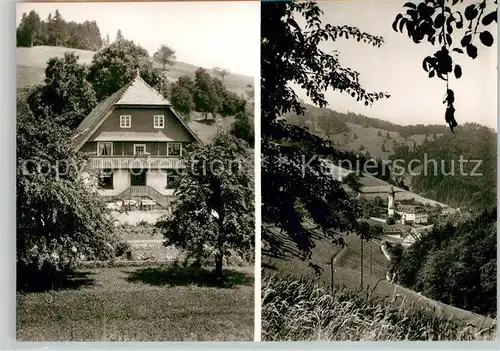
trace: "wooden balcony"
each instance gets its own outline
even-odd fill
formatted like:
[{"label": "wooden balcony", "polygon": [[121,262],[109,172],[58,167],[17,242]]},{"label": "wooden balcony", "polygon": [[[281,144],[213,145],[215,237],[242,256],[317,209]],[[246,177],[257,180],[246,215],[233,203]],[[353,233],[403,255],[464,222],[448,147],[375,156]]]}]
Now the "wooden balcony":
[{"label": "wooden balcony", "polygon": [[184,163],[179,158],[173,157],[160,157],[150,156],[146,158],[129,156],[110,156],[106,157],[93,157],[89,159],[90,167],[96,169],[166,169],[185,168]]}]

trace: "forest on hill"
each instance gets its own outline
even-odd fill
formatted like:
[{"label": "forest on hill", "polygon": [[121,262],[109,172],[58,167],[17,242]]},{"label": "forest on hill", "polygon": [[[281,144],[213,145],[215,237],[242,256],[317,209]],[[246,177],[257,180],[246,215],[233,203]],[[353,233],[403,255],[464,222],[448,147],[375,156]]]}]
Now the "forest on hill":
[{"label": "forest on hill", "polygon": [[366,128],[374,128],[396,133],[405,138],[414,135],[433,135],[448,132],[447,126],[441,124],[423,125],[425,124],[407,125],[401,125],[380,119],[366,116],[350,112],[346,113],[338,112],[328,108],[321,108],[306,104],[306,111],[304,115],[298,115],[294,113],[290,113],[285,116],[288,122],[304,127],[315,125],[322,129],[327,136],[338,134],[348,131],[348,124],[356,124]]},{"label": "forest on hill", "polygon": [[456,207],[463,206],[473,207],[479,209],[489,209],[496,205],[496,159],[497,151],[496,145],[497,135],[492,129],[475,123],[465,123],[455,134],[447,133],[438,138],[425,140],[422,144],[416,146],[412,151],[406,144],[397,145],[390,158],[394,165],[398,159],[406,166],[406,172],[411,175],[411,189],[421,195]]},{"label": "forest on hill", "polygon": [[421,238],[395,262],[394,269],[399,283],[426,296],[463,309],[493,317],[496,317],[497,295],[497,209],[495,205],[474,219],[456,224],[450,222],[436,227],[428,234]]},{"label": "forest on hill", "polygon": [[[387,161],[391,163],[390,174],[383,179],[393,184],[410,190],[430,199],[457,207],[473,207],[480,210],[496,205],[496,187],[491,185],[496,183],[496,132],[490,128],[474,123],[466,123],[457,128],[456,134],[452,134],[445,125],[425,125],[421,124],[404,126],[354,113],[340,113],[327,108],[319,108],[308,105],[304,115],[290,113],[285,116],[288,123],[307,128],[319,136],[331,140],[341,149],[357,155],[363,160],[376,159],[380,162]],[[339,142],[338,136],[345,135],[345,142]],[[395,164],[403,167],[396,170]],[[459,166],[461,157],[463,165]]]},{"label": "forest on hill", "polygon": [[60,46],[78,49],[96,51],[110,43],[109,37],[103,39],[99,28],[95,21],[85,21],[82,23],[77,23],[73,21],[66,21],[57,9],[54,15],[50,13],[45,20],[41,19],[39,14],[33,10],[28,13],[23,13],[21,20],[17,28],[16,35],[17,47],[28,47],[44,45],[45,46]]}]

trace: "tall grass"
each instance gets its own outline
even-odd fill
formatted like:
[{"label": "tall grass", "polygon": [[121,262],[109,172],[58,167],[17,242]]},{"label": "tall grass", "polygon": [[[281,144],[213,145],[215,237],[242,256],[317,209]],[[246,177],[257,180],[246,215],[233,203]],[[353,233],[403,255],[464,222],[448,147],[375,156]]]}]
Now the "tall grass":
[{"label": "tall grass", "polygon": [[268,341],[352,341],[367,340],[371,341],[384,340],[422,340],[426,341],[449,340],[494,340],[494,329],[475,330],[456,321],[437,316],[430,312],[413,308],[407,309],[397,308],[379,299],[372,298],[365,293],[339,288],[330,293],[308,281],[275,275],[262,277],[262,339]]}]

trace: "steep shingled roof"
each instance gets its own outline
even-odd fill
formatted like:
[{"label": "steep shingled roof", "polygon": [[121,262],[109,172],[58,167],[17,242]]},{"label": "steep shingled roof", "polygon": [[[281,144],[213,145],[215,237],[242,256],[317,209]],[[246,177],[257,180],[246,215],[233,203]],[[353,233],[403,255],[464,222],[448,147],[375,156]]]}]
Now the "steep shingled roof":
[{"label": "steep shingled roof", "polygon": [[173,114],[197,141],[202,142],[199,138],[193,131],[175,111],[172,107],[170,102],[165,99],[155,90],[150,86],[137,74],[136,78],[124,86],[97,105],[85,119],[80,123],[75,132],[73,138],[73,142],[78,150],[88,139],[100,124],[114,108],[116,106],[121,106],[128,105],[135,106],[139,105],[152,106],[165,106],[169,107]]},{"label": "steep shingled roof", "polygon": [[119,100],[114,104],[119,105],[171,105],[171,103],[164,98],[164,97],[151,87],[138,75],[132,82],[125,91]]}]

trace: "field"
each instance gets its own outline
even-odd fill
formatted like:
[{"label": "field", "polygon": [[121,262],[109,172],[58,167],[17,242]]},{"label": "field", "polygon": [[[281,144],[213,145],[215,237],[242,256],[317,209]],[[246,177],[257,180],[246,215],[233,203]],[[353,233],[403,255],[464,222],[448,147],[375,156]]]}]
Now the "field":
[{"label": "field", "polygon": [[[210,117],[206,122],[199,112],[191,112],[190,119],[187,124],[199,138],[203,141],[208,141],[215,136],[219,128],[223,130],[229,130],[231,126],[234,121],[234,117],[232,116],[225,117],[220,119],[220,124],[215,123]],[[253,115],[253,111],[251,111],[251,115]]]},{"label": "field", "polygon": [[[359,151],[368,151],[372,157],[381,158],[387,160],[390,154],[392,154],[394,149],[394,142],[398,144],[407,144],[412,149],[416,146],[422,144],[425,139],[426,135],[412,135],[406,139],[397,132],[390,132],[385,130],[372,127],[365,127],[357,124],[347,123],[349,130],[348,132],[332,136],[331,139],[341,146],[342,148]],[[383,146],[385,151],[381,151]]]},{"label": "field", "polygon": [[[361,243],[359,237],[353,234],[347,235],[343,238],[348,246],[342,249],[339,245],[334,245],[320,233],[316,231],[315,238],[316,245],[313,250],[311,260],[321,268],[321,272],[315,272],[306,261],[301,260],[298,253],[291,242],[286,236],[275,231],[275,236],[285,250],[279,254],[273,254],[263,249],[262,263],[265,275],[289,276],[295,279],[305,279],[310,282],[329,289],[331,288],[332,279],[330,262],[334,257],[334,267],[333,282],[335,287],[344,287],[352,291],[360,290],[361,280],[361,258],[360,249]],[[411,308],[432,311],[437,316],[459,320],[467,324],[471,324],[478,327],[485,325],[492,325],[496,323],[491,319],[432,300],[420,295],[419,293],[389,282],[385,279],[388,263],[378,244],[374,242],[364,244],[363,265],[363,294],[383,299],[394,306],[403,309]]]},{"label": "field", "polygon": [[[37,46],[30,48],[16,48],[17,84],[18,88],[41,83],[44,79],[45,75],[44,71],[48,60],[53,57],[62,57],[65,52],[75,52],[79,57],[79,62],[86,64],[90,63],[94,54],[92,51],[73,49],[60,47]],[[254,86],[254,78],[248,76],[237,74],[229,74],[224,79],[225,85],[231,90],[239,94],[245,94],[247,85]],[[173,81],[184,75],[194,76],[194,72],[200,67],[190,64],[176,61],[175,65],[168,67],[167,76]],[[210,68],[206,68],[210,73],[215,74]]]},{"label": "field", "polygon": [[227,268],[226,279],[222,288],[215,286],[214,279],[207,270],[168,266],[154,266],[145,268],[126,268],[120,267],[80,270],[66,282],[66,287],[58,291],[35,293],[17,293],[17,341],[209,341],[253,340],[254,301],[253,278],[253,268]]}]

